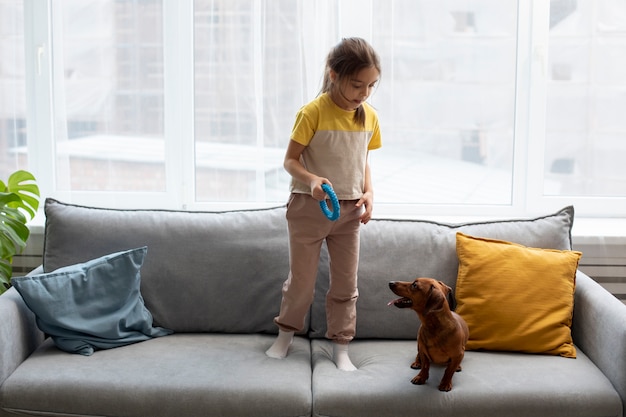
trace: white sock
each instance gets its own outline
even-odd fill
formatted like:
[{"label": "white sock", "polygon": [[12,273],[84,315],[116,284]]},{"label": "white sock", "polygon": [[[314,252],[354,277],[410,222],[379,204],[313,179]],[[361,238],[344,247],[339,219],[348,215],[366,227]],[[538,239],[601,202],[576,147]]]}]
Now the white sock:
[{"label": "white sock", "polygon": [[353,371],[357,369],[353,364],[350,359],[348,355],[348,344],[333,343],[333,359],[338,369],[346,371]]},{"label": "white sock", "polygon": [[266,351],[266,356],[277,359],[282,359],[286,357],[289,348],[292,343],[293,339],[294,332],[285,331],[279,330],[278,336],[272,346]]}]

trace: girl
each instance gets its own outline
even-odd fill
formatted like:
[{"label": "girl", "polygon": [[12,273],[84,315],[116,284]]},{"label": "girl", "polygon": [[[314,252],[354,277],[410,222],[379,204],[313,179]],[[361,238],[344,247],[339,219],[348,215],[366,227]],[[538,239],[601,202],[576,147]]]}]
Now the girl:
[{"label": "girl", "polygon": [[[290,252],[290,272],[283,286],[283,296],[279,314],[274,320],[279,328],[278,337],[265,354],[273,358],[284,358],[292,342],[294,333],[303,329],[305,317],[313,300],[316,275],[322,242],[326,240],[330,261],[330,283],[326,298],[327,338],[333,340],[333,360],[340,370],[356,370],[348,355],[348,343],[354,338],[356,326],[357,274],[359,255],[359,229],[361,223],[366,224],[372,217],[373,193],[367,152],[382,146],[376,111],[366,103],[380,77],[380,63],[377,54],[367,42],[359,38],[346,38],[331,50],[327,58],[322,90],[319,96],[301,108],[297,115],[284,161],[284,167],[292,177],[290,198],[287,206]],[[340,202],[340,218],[335,222],[328,221],[320,209],[319,202],[327,197],[321,186],[325,183],[333,187]]]}]

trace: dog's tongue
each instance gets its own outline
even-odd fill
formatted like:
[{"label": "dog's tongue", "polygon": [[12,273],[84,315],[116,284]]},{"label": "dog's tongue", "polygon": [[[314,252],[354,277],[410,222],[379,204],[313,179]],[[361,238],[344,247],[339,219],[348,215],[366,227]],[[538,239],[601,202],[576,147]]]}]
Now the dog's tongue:
[{"label": "dog's tongue", "polygon": [[393,305],[398,308],[408,308],[412,306],[412,302],[409,298],[403,297],[396,299],[389,302],[388,305],[389,306]]},{"label": "dog's tongue", "polygon": [[388,302],[387,306],[390,306],[395,305],[403,300],[403,298],[397,298],[399,299],[390,300],[392,301]]}]

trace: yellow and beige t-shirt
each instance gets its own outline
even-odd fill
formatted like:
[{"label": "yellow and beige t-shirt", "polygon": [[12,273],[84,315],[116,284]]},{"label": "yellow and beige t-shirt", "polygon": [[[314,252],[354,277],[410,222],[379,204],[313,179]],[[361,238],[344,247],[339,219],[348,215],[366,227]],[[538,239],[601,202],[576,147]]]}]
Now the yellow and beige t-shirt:
[{"label": "yellow and beige t-shirt", "polygon": [[[301,161],[306,169],[312,173],[330,180],[339,200],[355,200],[361,198],[364,190],[365,172],[368,151],[381,147],[381,138],[377,115],[374,109],[366,103],[362,104],[366,115],[365,127],[361,126],[353,121],[354,111],[343,110],[334,103],[328,94],[324,93],[301,108],[297,115],[290,139],[306,146],[301,156]],[[290,192],[310,194],[310,186],[292,179]]]}]

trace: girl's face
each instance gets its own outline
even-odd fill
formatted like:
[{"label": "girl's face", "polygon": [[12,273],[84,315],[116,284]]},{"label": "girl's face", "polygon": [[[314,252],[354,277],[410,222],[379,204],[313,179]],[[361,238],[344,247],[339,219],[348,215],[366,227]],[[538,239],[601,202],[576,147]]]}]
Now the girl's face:
[{"label": "girl's face", "polygon": [[337,73],[331,70],[330,76],[333,83],[333,87],[329,93],[332,100],[342,109],[350,111],[354,110],[369,98],[379,79],[380,73],[374,66],[362,69],[353,76],[349,76],[344,79],[338,79]]}]

